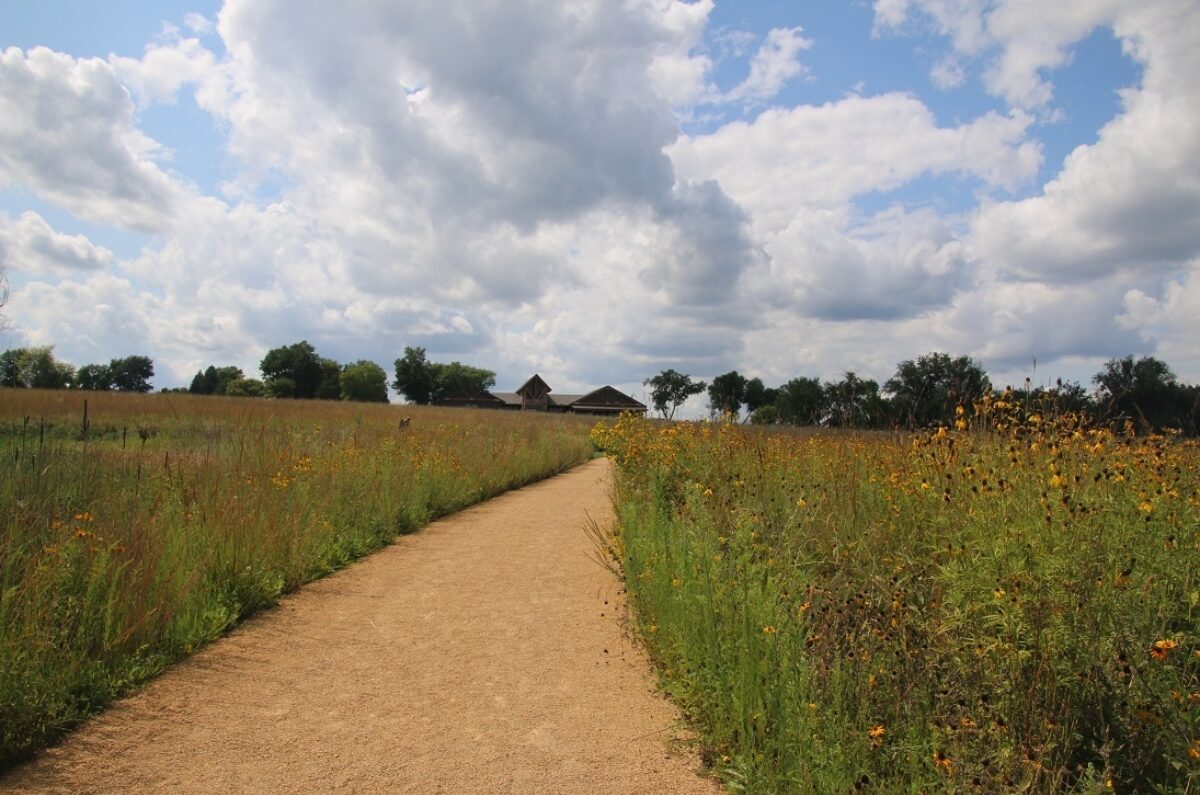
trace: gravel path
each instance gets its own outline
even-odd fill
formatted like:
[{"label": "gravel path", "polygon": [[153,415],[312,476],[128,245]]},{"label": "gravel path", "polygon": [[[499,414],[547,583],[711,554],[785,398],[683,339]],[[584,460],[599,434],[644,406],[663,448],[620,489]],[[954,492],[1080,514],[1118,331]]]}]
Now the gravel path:
[{"label": "gravel path", "polygon": [[654,692],[650,666],[620,631],[625,608],[617,580],[588,557],[592,547],[583,529],[588,516],[610,522],[608,461],[597,460],[550,480],[504,495],[432,525],[329,578],[313,583],[168,672],[73,733],[64,743],[0,779],[0,790],[80,792],[318,792],[714,793],[716,785],[697,776],[698,761],[677,740],[676,712]]}]

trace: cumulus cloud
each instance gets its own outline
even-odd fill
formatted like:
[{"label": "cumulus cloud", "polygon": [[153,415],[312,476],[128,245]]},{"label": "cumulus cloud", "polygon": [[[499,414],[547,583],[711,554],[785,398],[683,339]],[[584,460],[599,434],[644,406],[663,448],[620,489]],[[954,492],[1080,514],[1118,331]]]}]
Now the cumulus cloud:
[{"label": "cumulus cloud", "polygon": [[783,229],[803,208],[839,208],[863,193],[891,190],[921,175],[955,173],[969,175],[1004,188],[1015,188],[1033,178],[1041,164],[1041,146],[1025,136],[1031,119],[1020,112],[1006,117],[992,112],[959,127],[940,127],[929,108],[909,94],[892,93],[870,97],[853,96],[823,105],[768,109],[751,122],[730,123],[712,134],[682,137],[668,150],[680,175],[687,178],[715,177],[727,193],[751,213],[757,230],[769,233]]},{"label": "cumulus cloud", "polygon": [[802,36],[802,27],[776,28],[769,31],[764,41],[752,59],[749,74],[744,81],[721,96],[719,101],[752,104],[758,104],[773,98],[787,82],[805,73],[805,68],[797,58],[798,54],[812,46],[813,41]]},{"label": "cumulus cloud", "polygon": [[62,275],[103,269],[113,264],[114,256],[110,250],[94,244],[84,235],[69,235],[55,231],[39,214],[28,211],[14,219],[0,212],[0,268],[9,271],[19,271],[27,274]]},{"label": "cumulus cloud", "polygon": [[1166,274],[1197,254],[1200,238],[1200,136],[1196,135],[1200,88],[1189,75],[1200,72],[1200,53],[1194,45],[1200,28],[1200,13],[1185,19],[1161,6],[1156,9],[1146,8],[1120,15],[1116,29],[1145,68],[1142,86],[1122,91],[1122,112],[1100,131],[1096,143],[1079,147],[1070,154],[1058,175],[1034,198],[983,206],[973,224],[973,248],[977,256],[1028,279],[1044,278],[1076,281],[1103,277],[1123,269]]},{"label": "cumulus cloud", "polygon": [[12,47],[0,53],[0,186],[23,185],[84,219],[147,232],[164,230],[184,197],[182,188],[156,164],[162,148],[134,126],[134,107],[129,95],[110,64],[98,59],[76,59],[39,46],[27,52]]},{"label": "cumulus cloud", "polygon": [[[314,1],[228,0],[215,22],[224,54],[206,49],[207,20],[184,20],[194,39],[170,28],[138,58],[76,59],[42,49],[0,55],[0,187],[18,185],[86,220],[159,234],[137,256],[122,260],[86,239],[52,229],[35,213],[0,218],[4,263],[25,273],[9,307],[12,320],[30,342],[55,342],[61,356],[79,362],[144,351],[180,382],[208,363],[237,364],[252,373],[267,348],[308,337],[326,355],[390,363],[406,344],[499,370],[502,387],[539,370],[560,393],[610,381],[639,395],[639,379],[668,366],[705,378],[735,367],[777,383],[798,374],[835,378],[846,369],[885,379],[897,361],[934,348],[982,356],[986,366],[1018,367],[1031,357],[1083,362],[1132,350],[1181,354],[1196,331],[1197,158],[1194,25],[1183,4],[1152,0],[1134,9],[1105,2],[1045,11],[1046,31],[1034,30],[1035,5],[1017,0],[877,0],[876,28],[884,36],[930,24],[949,44],[935,60],[935,79],[948,88],[982,77],[1010,109],[946,123],[912,93],[852,96],[818,106],[768,107],[785,85],[808,74],[800,58],[811,43],[798,26],[758,35],[709,30],[712,0],[476,2],[468,15],[435,0],[358,3],[349,11]],[[1096,25],[1109,25],[1146,72],[1141,85],[1123,92],[1121,114],[1041,189],[1031,184],[1043,164],[1037,125],[1053,105],[1053,70]],[[199,196],[163,167],[167,152],[137,129],[139,108],[173,101],[186,89],[221,123],[231,171],[223,198]],[[859,203],[930,177],[962,181],[986,198],[976,210],[950,216],[902,202],[866,213]],[[681,137],[678,119],[739,107],[747,119]],[[714,66],[727,58],[747,58],[748,78],[724,93],[711,84]]]}]

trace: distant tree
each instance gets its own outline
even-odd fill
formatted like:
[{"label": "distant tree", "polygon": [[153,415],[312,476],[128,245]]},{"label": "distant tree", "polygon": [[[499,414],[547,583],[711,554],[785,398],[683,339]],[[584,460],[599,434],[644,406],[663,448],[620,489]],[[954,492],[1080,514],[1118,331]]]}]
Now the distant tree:
[{"label": "distant tree", "polygon": [[235,366],[216,367],[210,364],[205,370],[196,373],[187,391],[193,394],[210,395],[226,395],[229,383],[244,378],[243,370]]},{"label": "distant tree", "polygon": [[798,377],[790,380],[779,387],[774,404],[778,412],[780,421],[785,423],[797,425],[816,425],[821,423],[827,411],[826,393],[818,379],[809,377]]},{"label": "distant tree", "polygon": [[69,388],[74,380],[75,370],[69,363],[58,361],[53,354],[53,346],[10,349],[0,356],[0,386],[46,389],[60,389]]},{"label": "distant tree", "polygon": [[834,427],[872,428],[883,426],[887,416],[887,405],[880,392],[878,382],[859,378],[854,372],[846,372],[842,380],[836,383],[827,383],[824,388],[828,409],[828,424]]},{"label": "distant tree", "polygon": [[297,387],[295,382],[291,377],[281,375],[265,379],[264,386],[268,397],[280,399],[292,399],[297,398]]},{"label": "distant tree", "polygon": [[318,387],[314,395],[315,398],[325,400],[337,400],[342,398],[342,392],[340,380],[342,375],[342,367],[336,360],[322,357],[320,361],[322,374]]},{"label": "distant tree", "polygon": [[895,375],[884,384],[884,390],[892,396],[892,406],[898,420],[909,427],[920,427],[941,423],[948,424],[954,419],[956,406],[962,405],[969,408],[971,403],[991,390],[991,383],[983,369],[967,356],[953,358],[947,354],[934,352],[899,364]]},{"label": "distant tree", "polygon": [[145,393],[150,392],[152,388],[149,381],[154,375],[153,361],[147,356],[135,355],[122,358],[112,359],[108,366],[114,388],[119,391]]},{"label": "distant tree", "polygon": [[448,364],[435,363],[430,365],[433,377],[433,387],[431,398],[434,402],[454,394],[475,394],[492,388],[495,383],[495,372],[455,361]]},{"label": "distant tree", "polygon": [[392,386],[411,403],[426,405],[431,402],[434,386],[434,377],[432,367],[426,357],[425,349],[420,347],[405,347],[403,357],[395,360],[395,380]]},{"label": "distant tree", "polygon": [[672,369],[667,369],[655,376],[644,380],[643,385],[651,387],[651,399],[654,409],[660,413],[664,419],[671,420],[679,406],[683,404],[687,399],[704,391],[707,385],[702,381],[693,381],[688,375],[679,373]]},{"label": "distant tree", "polygon": [[776,406],[772,404],[758,406],[750,415],[750,423],[757,425],[763,425],[776,424],[780,422],[780,415]]},{"label": "distant tree", "polygon": [[461,393],[472,394],[488,390],[496,384],[494,371],[463,364],[456,361],[448,363],[432,363],[427,360],[425,349],[418,347],[406,347],[402,358],[395,360],[395,380],[392,386],[411,403],[426,404],[440,400],[448,396]]},{"label": "distant tree", "polygon": [[772,404],[778,395],[778,390],[766,387],[760,378],[756,377],[745,381],[744,400],[747,412],[751,414],[759,408]]},{"label": "distant tree", "polygon": [[710,408],[714,413],[727,413],[736,417],[745,401],[746,379],[735,370],[714,378],[712,383],[708,388]]},{"label": "distant tree", "polygon": [[19,348],[4,351],[0,356],[0,387],[23,387],[20,374],[20,361],[25,349]]},{"label": "distant tree", "polygon": [[77,388],[90,391],[107,391],[113,389],[113,375],[109,366],[104,364],[93,363],[82,366],[76,371],[75,384]]},{"label": "distant tree", "polygon": [[1145,430],[1159,429],[1170,427],[1195,432],[1197,409],[1194,389],[1179,383],[1174,373],[1167,364],[1153,357],[1146,357],[1136,360],[1131,356],[1109,360],[1093,379],[1098,388],[1097,399],[1105,416],[1111,418],[1127,417]]},{"label": "distant tree", "polygon": [[266,386],[262,380],[246,378],[239,378],[229,382],[226,387],[225,391],[225,395],[233,397],[255,397],[257,398],[266,397],[268,393]]},{"label": "distant tree", "polygon": [[192,380],[188,390],[191,394],[204,395],[211,395],[216,393],[218,382],[218,378],[216,368],[211,365],[206,370],[198,371]]},{"label": "distant tree", "polygon": [[345,366],[341,373],[340,380],[341,396],[343,400],[354,401],[388,403],[387,387],[387,375],[383,368],[374,362],[366,360],[361,360]]},{"label": "distant tree", "polygon": [[[328,371],[312,345],[305,340],[291,345],[275,348],[269,351],[260,364],[260,370],[273,396],[310,399],[316,396]],[[279,382],[273,390],[270,385],[275,381]],[[286,383],[280,379],[290,382],[290,390]],[[285,395],[289,390],[291,395]]]}]

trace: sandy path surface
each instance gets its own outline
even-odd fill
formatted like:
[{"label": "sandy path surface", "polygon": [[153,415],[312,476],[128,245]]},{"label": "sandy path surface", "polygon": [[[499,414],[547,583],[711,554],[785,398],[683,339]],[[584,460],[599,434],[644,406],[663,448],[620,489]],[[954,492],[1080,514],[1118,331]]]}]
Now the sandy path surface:
[{"label": "sandy path surface", "polygon": [[676,712],[654,693],[649,664],[620,632],[624,606],[617,580],[588,557],[592,547],[583,529],[587,516],[609,522],[608,462],[599,459],[558,477],[509,493],[432,525],[340,573],[307,586],[92,720],[64,742],[0,780],[0,790],[82,792],[153,791],[189,792],[463,792],[648,793],[716,792],[715,784],[696,775],[698,761],[676,742]]}]

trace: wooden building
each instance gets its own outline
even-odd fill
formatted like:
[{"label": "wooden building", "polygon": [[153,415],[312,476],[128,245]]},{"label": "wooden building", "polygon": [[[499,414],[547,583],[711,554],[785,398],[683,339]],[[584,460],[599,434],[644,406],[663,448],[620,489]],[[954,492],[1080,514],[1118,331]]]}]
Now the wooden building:
[{"label": "wooden building", "polygon": [[552,394],[552,388],[536,373],[514,392],[496,392],[486,391],[474,394],[455,394],[437,401],[437,405],[446,406],[480,408],[492,408],[506,410],[523,410],[608,415],[630,412],[644,415],[647,409],[644,404],[610,386],[605,386],[584,394]]}]

